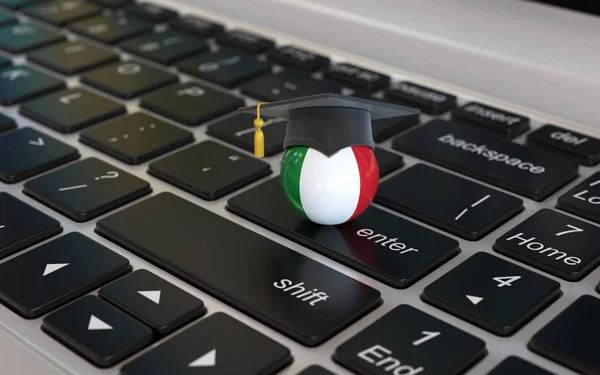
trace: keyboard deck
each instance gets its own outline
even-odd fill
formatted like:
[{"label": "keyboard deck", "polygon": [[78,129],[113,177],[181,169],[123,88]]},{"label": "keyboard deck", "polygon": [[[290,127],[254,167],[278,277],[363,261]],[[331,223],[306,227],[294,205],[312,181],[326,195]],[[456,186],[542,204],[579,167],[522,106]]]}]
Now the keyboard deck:
[{"label": "keyboard deck", "polygon": [[[600,363],[594,349],[600,329],[599,266],[600,140],[562,124],[404,72],[382,70],[324,50],[317,54],[310,44],[277,34],[264,36],[230,19],[202,16],[192,20],[185,9],[165,9],[127,0],[60,1],[0,0],[0,112],[0,329],[29,344],[67,374],[201,374],[210,368],[214,374],[493,374],[599,374]],[[419,107],[421,116],[373,122],[381,180],[375,203],[358,219],[338,227],[321,227],[303,220],[287,204],[278,184],[285,119],[265,118],[265,159],[252,157],[253,116],[233,113],[240,106],[332,91]]]}]

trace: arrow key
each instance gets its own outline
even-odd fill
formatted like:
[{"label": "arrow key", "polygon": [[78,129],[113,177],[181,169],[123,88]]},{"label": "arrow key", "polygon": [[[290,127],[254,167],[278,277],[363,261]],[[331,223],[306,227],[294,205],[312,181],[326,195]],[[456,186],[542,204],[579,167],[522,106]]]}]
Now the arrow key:
[{"label": "arrow key", "polygon": [[100,289],[97,295],[115,305],[149,326],[162,337],[207,313],[202,301],[172,284],[148,271],[140,269]]},{"label": "arrow key", "polygon": [[130,271],[131,267],[127,259],[119,255],[79,233],[72,232],[1,264],[0,265],[0,301],[22,316],[29,319],[36,318],[80,296],[85,294]]},{"label": "arrow key", "polygon": [[152,330],[116,308],[95,296],[90,295],[82,298],[45,317],[43,321],[42,330],[95,365],[102,368],[109,367],[135,353],[152,342]]},{"label": "arrow key", "polygon": [[173,337],[167,341],[149,351],[121,368],[121,375],[172,374],[250,375],[267,375],[274,374],[288,365],[293,361],[289,350],[278,343],[224,313],[219,312],[214,314]]},{"label": "arrow key", "polygon": [[525,324],[561,296],[560,283],[484,252],[478,252],[443,276],[426,287],[421,297],[424,301],[500,336],[508,336],[513,334]]}]

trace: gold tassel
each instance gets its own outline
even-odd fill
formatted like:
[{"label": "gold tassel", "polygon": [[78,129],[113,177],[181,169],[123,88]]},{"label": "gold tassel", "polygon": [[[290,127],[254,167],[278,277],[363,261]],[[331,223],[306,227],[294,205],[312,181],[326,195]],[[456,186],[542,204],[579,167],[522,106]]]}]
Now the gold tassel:
[{"label": "gold tassel", "polygon": [[259,158],[264,157],[264,134],[262,129],[264,122],[260,116],[260,106],[267,103],[265,102],[261,102],[257,104],[257,116],[254,121],[254,125],[256,128],[254,135],[254,155]]}]

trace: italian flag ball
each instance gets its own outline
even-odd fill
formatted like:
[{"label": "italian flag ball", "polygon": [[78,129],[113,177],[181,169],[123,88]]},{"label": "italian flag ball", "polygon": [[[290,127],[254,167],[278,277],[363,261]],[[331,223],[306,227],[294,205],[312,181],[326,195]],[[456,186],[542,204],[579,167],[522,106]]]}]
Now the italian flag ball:
[{"label": "italian flag ball", "polygon": [[329,157],[312,148],[300,146],[288,148],[281,166],[281,180],[284,192],[293,207],[309,220],[322,225],[337,225],[353,219],[362,213],[372,201],[377,189],[379,177],[379,168],[372,149],[365,146],[356,146],[346,147]]}]

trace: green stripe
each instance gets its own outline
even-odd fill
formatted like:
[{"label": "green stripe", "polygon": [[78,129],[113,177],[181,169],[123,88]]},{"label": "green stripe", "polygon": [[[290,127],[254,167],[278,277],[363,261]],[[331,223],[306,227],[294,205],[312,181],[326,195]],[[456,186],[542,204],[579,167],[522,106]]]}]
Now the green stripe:
[{"label": "green stripe", "polygon": [[309,219],[303,209],[300,194],[300,179],[303,163],[309,148],[304,146],[297,146],[288,149],[283,159],[281,166],[281,181],[283,189],[287,198],[290,203],[304,218]]}]

